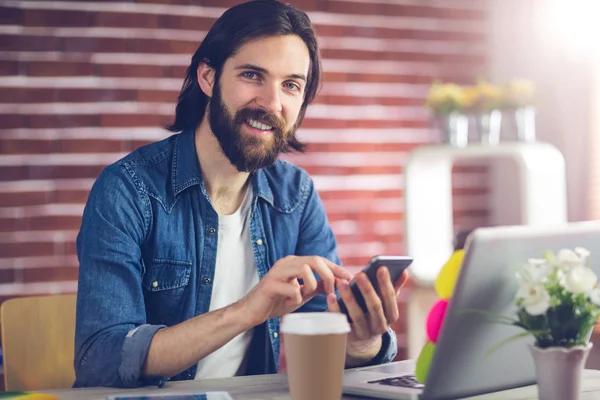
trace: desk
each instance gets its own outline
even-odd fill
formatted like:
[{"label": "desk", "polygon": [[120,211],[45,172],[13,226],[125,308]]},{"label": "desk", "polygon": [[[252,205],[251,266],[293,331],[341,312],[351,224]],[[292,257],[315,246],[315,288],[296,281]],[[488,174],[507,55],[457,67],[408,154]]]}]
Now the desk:
[{"label": "desk", "polygon": [[[147,388],[127,389],[129,390],[105,388],[91,388],[47,391],[43,392],[56,395],[62,400],[105,400],[107,395],[112,394],[138,395],[147,394],[166,394],[199,392],[220,390],[229,392],[235,400],[290,400],[287,383],[287,376],[282,374],[276,375],[267,375],[192,381],[186,381],[167,383],[163,389],[145,387]],[[537,400],[537,389],[534,385],[526,387],[468,398],[471,400]],[[580,400],[600,400],[600,370],[595,370],[584,370],[583,393]],[[366,398],[345,395],[342,400],[361,400]]]}]

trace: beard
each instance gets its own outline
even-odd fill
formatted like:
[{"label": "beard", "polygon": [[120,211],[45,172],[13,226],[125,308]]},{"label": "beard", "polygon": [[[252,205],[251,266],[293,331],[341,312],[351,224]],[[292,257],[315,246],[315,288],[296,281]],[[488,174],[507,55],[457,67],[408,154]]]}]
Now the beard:
[{"label": "beard", "polygon": [[[274,164],[278,157],[287,147],[287,140],[295,134],[296,126],[288,130],[285,129],[285,123],[278,117],[263,110],[254,108],[244,108],[239,110],[233,115],[222,100],[220,88],[217,80],[208,107],[208,119],[210,127],[220,146],[223,153],[233,166],[240,172],[254,172],[259,169],[268,167]],[[242,131],[242,127],[250,118],[272,127],[271,134],[265,137],[256,136]]]}]

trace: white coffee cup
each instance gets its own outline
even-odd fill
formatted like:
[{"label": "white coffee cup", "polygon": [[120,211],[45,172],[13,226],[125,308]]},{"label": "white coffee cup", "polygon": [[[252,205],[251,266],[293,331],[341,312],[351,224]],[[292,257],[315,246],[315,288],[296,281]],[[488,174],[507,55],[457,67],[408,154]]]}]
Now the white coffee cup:
[{"label": "white coffee cup", "polygon": [[302,313],[298,312],[284,316],[281,328],[284,338],[284,345],[291,397],[295,400],[339,400],[342,394],[342,388],[345,360],[347,335],[350,330],[350,326],[345,315],[341,313],[322,312]]}]

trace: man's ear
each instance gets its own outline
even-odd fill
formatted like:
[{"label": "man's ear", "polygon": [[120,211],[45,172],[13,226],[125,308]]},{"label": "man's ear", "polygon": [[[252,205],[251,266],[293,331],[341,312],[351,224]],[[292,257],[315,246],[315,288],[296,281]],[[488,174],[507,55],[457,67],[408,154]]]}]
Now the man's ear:
[{"label": "man's ear", "polygon": [[200,63],[197,69],[197,79],[200,87],[203,92],[211,99],[212,95],[214,84],[215,74],[215,70],[211,67],[205,62],[200,62]]}]

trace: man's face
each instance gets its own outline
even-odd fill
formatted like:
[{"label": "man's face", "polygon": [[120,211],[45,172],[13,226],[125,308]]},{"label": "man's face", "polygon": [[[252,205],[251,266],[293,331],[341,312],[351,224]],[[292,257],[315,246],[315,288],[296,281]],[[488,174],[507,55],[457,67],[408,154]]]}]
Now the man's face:
[{"label": "man's face", "polygon": [[211,129],[218,140],[224,154],[239,171],[252,172],[273,164],[291,136],[296,132],[296,124],[303,101],[310,61],[308,49],[301,39],[294,35],[285,35],[254,40],[241,47],[236,54],[229,58],[224,65],[220,77],[216,77],[208,110],[208,118]]}]

